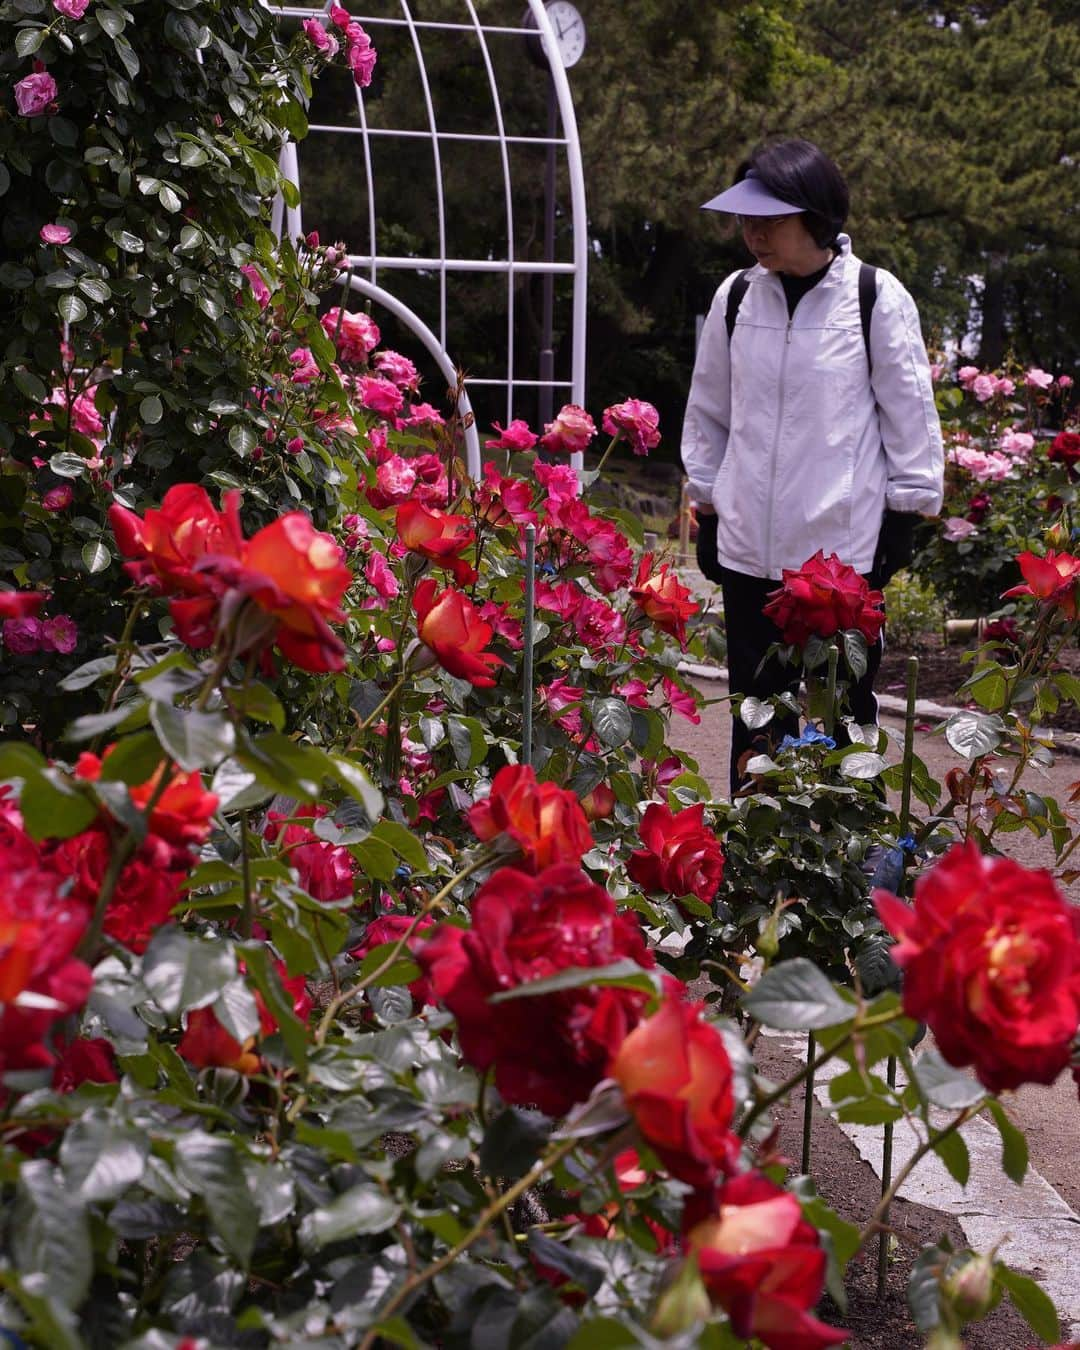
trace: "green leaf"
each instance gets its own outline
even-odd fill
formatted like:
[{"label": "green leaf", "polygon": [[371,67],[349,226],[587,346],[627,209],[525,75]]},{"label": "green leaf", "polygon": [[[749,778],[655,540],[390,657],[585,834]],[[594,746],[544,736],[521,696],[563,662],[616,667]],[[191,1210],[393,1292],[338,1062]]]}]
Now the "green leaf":
[{"label": "green leaf", "polygon": [[267,685],[260,682],[255,682],[234,690],[229,690],[228,697],[233,706],[244,715],[272,726],[278,731],[284,730],[285,722],[285,711],[280,701]]},{"label": "green leaf", "polygon": [[200,938],[175,928],[162,928],[155,934],[143,958],[143,981],[149,993],[167,1016],[174,1019],[179,1013],[211,1005],[236,974],[236,962],[233,948],[223,942]]},{"label": "green leaf", "polygon": [[250,979],[263,998],[278,1027],[278,1031],[294,1065],[302,1071],[306,1069],[308,1048],[308,1029],[294,1012],[291,998],[285,992],[265,944],[252,941],[242,945],[241,950]]},{"label": "green leaf", "polygon": [[235,747],[235,728],[223,712],[204,713],[193,710],[179,709],[168,703],[154,702],[150,708],[150,720],[164,748],[182,769],[189,772],[194,770],[214,767],[229,756]]},{"label": "green leaf", "polygon": [[71,292],[67,292],[60,297],[57,303],[57,310],[61,318],[69,324],[76,324],[86,317],[88,311],[85,302],[78,296]]},{"label": "green leaf", "polygon": [[842,637],[843,655],[848,669],[855,680],[860,680],[865,675],[867,668],[867,642],[863,633],[857,630],[845,630]]},{"label": "green leaf", "polygon": [[915,1061],[914,1072],[915,1080],[922,1094],[930,1104],[952,1111],[962,1110],[979,1102],[987,1095],[985,1088],[970,1074],[947,1064],[936,1049],[929,1049]]},{"label": "green leaf", "polygon": [[1060,1324],[1054,1305],[1048,1296],[1034,1280],[999,1263],[995,1268],[995,1282],[1007,1291],[1013,1304],[1034,1332],[1047,1343],[1058,1343],[1061,1338]]},{"label": "green leaf", "polygon": [[483,726],[476,718],[454,716],[447,719],[447,731],[458,768],[467,769],[477,767],[486,759],[488,751],[487,737]]},{"label": "green leaf", "polygon": [[78,288],[94,302],[100,304],[107,302],[112,296],[111,288],[105,281],[97,277],[91,276],[85,276],[79,279]]},{"label": "green leaf", "polygon": [[163,415],[163,409],[162,400],[156,395],[151,395],[144,398],[139,404],[139,416],[142,423],[146,425],[156,425],[161,419]]},{"label": "green leaf", "polygon": [[116,667],[116,657],[111,655],[92,660],[81,665],[59,682],[59,688],[69,692],[76,692],[89,687],[105,676],[113,674]]},{"label": "green leaf", "polygon": [[426,874],[431,870],[424,848],[413,832],[399,823],[385,819],[379,821],[372,831],[372,837],[388,845],[409,867],[414,874]]},{"label": "green leaf", "polygon": [[781,963],[767,971],[743,1000],[743,1007],[755,1020],[782,1030],[813,1030],[830,1027],[849,1021],[853,1014],[853,1008],[832,985],[822,971],[810,960],[801,957]]},{"label": "green leaf", "polygon": [[94,16],[102,30],[114,39],[125,28],[126,20],[123,13],[99,5]]},{"label": "green leaf", "polygon": [[111,564],[112,556],[107,546],[100,540],[86,542],[81,551],[81,556],[84,567],[91,574],[99,573],[107,569]]},{"label": "green leaf", "polygon": [[48,1160],[33,1160],[20,1167],[10,1230],[15,1266],[23,1277],[36,1277],[52,1298],[69,1308],[78,1307],[88,1291],[93,1269],[93,1259],[86,1211],[78,1199],[63,1186],[61,1174]]},{"label": "green leaf", "polygon": [[863,751],[855,751],[844,756],[840,763],[840,772],[846,777],[858,780],[869,780],[878,776],[887,766],[887,762],[883,756],[875,752]]},{"label": "green leaf", "polygon": [[924,1248],[915,1261],[908,1276],[907,1299],[915,1326],[925,1337],[941,1322],[941,1294],[940,1273],[952,1251],[946,1242],[941,1246]]},{"label": "green leaf", "polygon": [[171,214],[178,212],[182,206],[182,202],[176,191],[167,184],[163,184],[158,191],[158,199],[162,207]]},{"label": "green leaf", "polygon": [[1029,1150],[1024,1133],[1009,1120],[1004,1108],[998,1100],[992,1097],[986,1102],[989,1113],[1000,1134],[1002,1142],[1002,1167],[1007,1176],[1017,1185],[1022,1184],[1028,1167],[1029,1159]]},{"label": "green leaf", "polygon": [[140,1130],[121,1124],[105,1112],[94,1111],[85,1115],[70,1125],[64,1135],[60,1150],[60,1159],[69,1191],[89,1203],[117,1199],[128,1187],[136,1185],[142,1177],[149,1151],[149,1138]]},{"label": "green leaf", "polygon": [[[495,1004],[527,997],[540,996],[575,988],[592,987],[614,987],[636,989],[655,994],[657,989],[654,973],[645,970],[629,957],[602,967],[568,967],[551,976],[523,983],[490,996],[488,1002]],[[851,1016],[851,1009],[845,1004],[845,1020]]]},{"label": "green leaf", "polygon": [[315,1209],[304,1218],[299,1227],[298,1236],[301,1249],[307,1253],[313,1253],[332,1243],[356,1236],[377,1234],[385,1231],[395,1224],[401,1212],[401,1206],[376,1186],[366,1183],[354,1187],[338,1197],[328,1205]]},{"label": "green leaf", "polygon": [[961,1186],[966,1186],[970,1175],[970,1155],[965,1141],[957,1131],[941,1138],[934,1144],[934,1152],[939,1156],[954,1180]]},{"label": "green leaf", "polygon": [[1006,733],[1006,726],[999,715],[964,710],[951,715],[945,726],[945,736],[950,746],[959,754],[969,758],[973,758],[991,753],[999,746]]},{"label": "green leaf", "polygon": [[[257,443],[257,437],[253,428],[246,423],[236,423],[230,429],[228,436],[228,444],[240,457],[247,458],[255,448]],[[211,315],[210,317],[218,317],[218,315]]]},{"label": "green leaf", "polygon": [[255,999],[242,978],[237,978],[227,984],[212,1006],[215,1017],[221,1026],[241,1045],[250,1038],[258,1036],[260,1029],[259,1009]]},{"label": "green leaf", "polygon": [[1008,690],[1008,684],[1001,667],[995,664],[976,671],[972,677],[961,686],[961,692],[968,694],[983,708],[994,713],[1004,707]]},{"label": "green leaf", "polygon": [[12,374],[12,379],[16,386],[23,395],[36,403],[44,404],[48,396],[48,392],[43,382],[37,375],[23,367],[16,367]]},{"label": "green leaf", "polygon": [[601,742],[610,748],[617,748],[630,739],[633,729],[631,710],[624,700],[616,698],[594,699],[589,706],[590,715],[593,729]]},{"label": "green leaf", "polygon": [[358,763],[339,755],[328,755],[329,774],[347,793],[360,803],[369,819],[373,821],[378,819],[384,807],[384,798],[367,773]]},{"label": "green leaf", "polygon": [[214,1229],[232,1256],[246,1269],[250,1261],[259,1223],[258,1210],[250,1194],[241,1164],[241,1155],[228,1137],[196,1131],[182,1135],[176,1144],[175,1167],[178,1178],[202,1198]]},{"label": "green leaf", "polygon": [[775,710],[772,705],[761,700],[752,695],[748,695],[742,699],[739,709],[739,717],[746,727],[752,730],[760,729],[772,721],[775,715]]},{"label": "green leaf", "polygon": [[480,1167],[487,1175],[509,1181],[518,1179],[528,1171],[546,1145],[552,1128],[552,1121],[539,1112],[518,1107],[507,1107],[487,1127],[479,1153]]},{"label": "green leaf", "polygon": [[15,45],[16,54],[20,57],[28,56],[38,50],[47,35],[47,30],[39,28],[21,29],[16,36]]},{"label": "green leaf", "polygon": [[87,828],[98,815],[98,808],[84,790],[76,785],[58,769],[47,767],[26,778],[20,802],[25,828],[32,838],[39,841],[46,838],[69,838]]},{"label": "green leaf", "polygon": [[87,461],[80,455],[70,452],[58,452],[50,457],[50,469],[59,476],[73,478],[82,477],[87,471]]},{"label": "green leaf", "polygon": [[531,1252],[544,1266],[560,1272],[575,1284],[584,1289],[589,1296],[594,1295],[604,1283],[605,1272],[602,1267],[590,1261],[564,1242],[557,1241],[535,1227],[528,1231],[528,1241]]}]

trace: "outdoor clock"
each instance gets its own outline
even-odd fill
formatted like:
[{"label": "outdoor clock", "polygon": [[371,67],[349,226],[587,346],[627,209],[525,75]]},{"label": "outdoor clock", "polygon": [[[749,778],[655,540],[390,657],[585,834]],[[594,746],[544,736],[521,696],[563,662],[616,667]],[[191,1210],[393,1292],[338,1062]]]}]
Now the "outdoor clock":
[{"label": "outdoor clock", "polygon": [[[544,6],[555,34],[557,49],[564,68],[569,68],[576,64],[583,54],[586,46],[586,32],[583,19],[577,7],[568,0],[551,0]],[[547,59],[542,37],[538,35],[526,39],[530,56],[538,65],[547,66]],[[531,11],[525,15],[524,26],[534,27]]]}]

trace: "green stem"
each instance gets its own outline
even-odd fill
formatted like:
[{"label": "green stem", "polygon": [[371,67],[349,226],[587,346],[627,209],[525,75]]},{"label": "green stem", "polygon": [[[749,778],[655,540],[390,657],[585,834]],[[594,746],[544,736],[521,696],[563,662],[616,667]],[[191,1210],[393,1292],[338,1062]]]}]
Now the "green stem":
[{"label": "green stem", "polygon": [[369,729],[404,686],[407,677],[403,672],[385,696],[371,713],[358,724],[354,737],[350,741],[345,753],[347,754],[357,747],[356,737],[361,735]]},{"label": "green stem", "polygon": [[615,435],[610,441],[607,447],[603,453],[595,471],[598,475],[602,471],[609,457],[619,440],[619,436]]},{"label": "green stem", "polygon": [[241,864],[243,895],[243,906],[238,928],[239,936],[244,940],[251,938],[254,920],[254,898],[252,884],[248,830],[248,811],[245,809],[240,811]]},{"label": "green stem", "polygon": [[[475,1224],[454,1246],[423,1270],[408,1278],[397,1292],[381,1310],[380,1321],[384,1322],[393,1316],[412,1295],[453,1263],[485,1234],[493,1221],[497,1219],[564,1157],[576,1147],[579,1141],[575,1139],[562,1142],[549,1153],[537,1161],[529,1171],[481,1213]],[[360,1350],[372,1350],[380,1337],[379,1329],[373,1328],[368,1331],[360,1345]]]}]

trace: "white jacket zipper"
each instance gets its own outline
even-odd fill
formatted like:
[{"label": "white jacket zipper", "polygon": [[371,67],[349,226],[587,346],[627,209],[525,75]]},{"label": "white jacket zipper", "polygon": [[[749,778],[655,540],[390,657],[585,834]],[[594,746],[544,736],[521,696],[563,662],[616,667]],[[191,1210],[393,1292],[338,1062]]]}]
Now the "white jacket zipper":
[{"label": "white jacket zipper", "polygon": [[777,419],[770,460],[770,473],[766,515],[766,526],[765,575],[771,578],[773,570],[773,544],[774,534],[773,525],[774,503],[777,473],[778,452],[783,423],[785,396],[785,377],[788,352],[791,341],[793,316],[788,319],[778,382],[779,390]]}]

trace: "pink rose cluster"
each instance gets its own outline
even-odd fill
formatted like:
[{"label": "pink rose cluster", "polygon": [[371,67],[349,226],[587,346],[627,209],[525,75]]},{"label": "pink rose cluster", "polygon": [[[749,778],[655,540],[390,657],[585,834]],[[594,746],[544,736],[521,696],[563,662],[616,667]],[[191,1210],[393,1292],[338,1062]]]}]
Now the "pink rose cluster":
[{"label": "pink rose cluster", "polygon": [[1034,436],[1030,433],[1018,430],[1015,426],[1008,428],[999,436],[999,451],[1016,459],[1026,459],[1034,448],[1035,442]]},{"label": "pink rose cluster", "polygon": [[977,482],[996,482],[1013,476],[1015,461],[1010,455],[993,451],[985,452],[963,444],[953,443],[947,450],[947,460],[967,470]]},{"label": "pink rose cluster", "polygon": [[30,655],[41,652],[69,655],[75,648],[78,637],[78,628],[69,614],[59,614],[45,618],[28,614],[23,616],[6,619],[0,628],[4,647],[7,652],[20,655]]},{"label": "pink rose cluster", "polygon": [[329,338],[335,342],[339,359],[349,364],[365,365],[368,357],[380,341],[380,329],[366,313],[343,312],[340,307],[335,306],[321,316],[320,323]]},{"label": "pink rose cluster", "polygon": [[[973,394],[979,402],[986,403],[998,396],[1009,397],[1016,391],[1016,382],[1008,377],[995,375],[991,372],[983,372],[977,366],[962,366],[956,374],[961,387]],[[1056,378],[1052,374],[1037,367],[1031,367],[1025,373],[1022,381],[1025,388],[1041,393],[1047,393],[1056,385],[1062,392],[1073,386],[1073,379],[1066,374]]]},{"label": "pink rose cluster", "polygon": [[360,24],[351,18],[347,10],[335,2],[330,9],[331,23],[343,33],[346,43],[346,59],[355,83],[358,87],[365,88],[371,84],[372,75],[377,59],[377,55],[369,37]]}]

